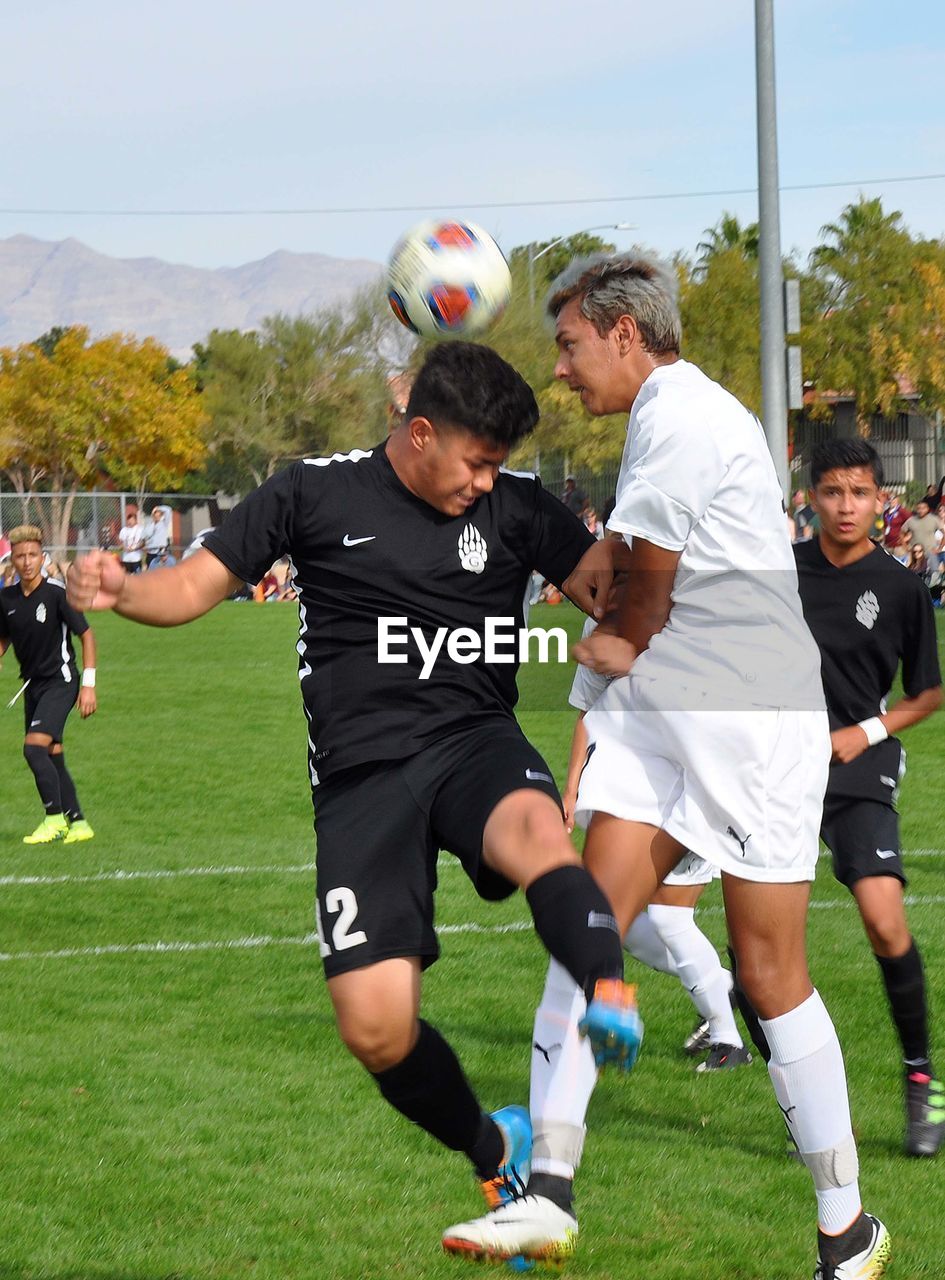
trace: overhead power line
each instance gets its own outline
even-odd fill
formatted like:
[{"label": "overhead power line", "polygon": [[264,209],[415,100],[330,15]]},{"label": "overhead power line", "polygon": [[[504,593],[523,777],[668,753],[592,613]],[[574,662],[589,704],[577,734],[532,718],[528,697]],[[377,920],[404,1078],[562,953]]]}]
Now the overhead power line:
[{"label": "overhead power line", "polygon": [[[515,201],[430,201],[424,204],[328,207],[275,208],[157,209],[77,208],[0,208],[0,215],[17,216],[180,217],[270,217],[424,212],[434,208],[501,209],[578,206],[686,199],[756,194],[758,187],[752,187],[576,198]],[[867,178],[815,183],[789,184],[779,187],[781,193],[930,181],[945,179],[945,172],[878,178]]]}]

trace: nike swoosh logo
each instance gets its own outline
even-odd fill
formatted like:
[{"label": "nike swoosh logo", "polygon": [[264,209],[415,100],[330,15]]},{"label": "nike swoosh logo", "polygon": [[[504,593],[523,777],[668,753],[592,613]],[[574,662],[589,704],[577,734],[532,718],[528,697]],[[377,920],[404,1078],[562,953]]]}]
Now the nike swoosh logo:
[{"label": "nike swoosh logo", "polygon": [[889,859],[896,856],[896,850],[884,850],[876,849],[876,855],[882,859]]},{"label": "nike swoosh logo", "polygon": [[343,539],[343,545],[346,547],[352,547],[376,539],[376,535],[357,538],[352,538],[346,534]]},{"label": "nike swoosh logo", "polygon": [[528,768],[525,771],[526,778],[530,780],[539,780],[548,782],[553,784],[554,781],[552,777],[546,773],[532,770]]}]

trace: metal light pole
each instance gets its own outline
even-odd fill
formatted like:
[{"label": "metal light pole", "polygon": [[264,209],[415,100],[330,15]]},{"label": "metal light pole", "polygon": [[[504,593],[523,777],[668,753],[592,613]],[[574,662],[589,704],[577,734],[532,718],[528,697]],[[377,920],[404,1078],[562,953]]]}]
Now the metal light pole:
[{"label": "metal light pole", "polygon": [[760,338],[761,346],[762,421],[783,494],[787,495],[789,479],[787,451],[787,397],[785,363],[785,332],[780,235],[773,15],[773,0],[755,0],[756,70],[759,219]]},{"label": "metal light pole", "polygon": [[535,242],[530,242],[528,246],[528,286],[530,311],[534,309],[535,303],[535,277],[534,266],[535,262],[560,244],[575,235],[587,234],[599,230],[626,230],[635,229],[635,224],[623,223],[616,224],[600,224],[582,229],[560,236],[543,247],[539,252],[535,253]]}]

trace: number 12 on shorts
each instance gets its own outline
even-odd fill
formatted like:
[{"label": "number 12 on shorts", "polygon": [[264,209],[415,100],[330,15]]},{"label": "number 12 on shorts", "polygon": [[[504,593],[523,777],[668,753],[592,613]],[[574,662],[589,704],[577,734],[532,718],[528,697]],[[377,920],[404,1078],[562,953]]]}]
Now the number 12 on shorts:
[{"label": "number 12 on shorts", "polygon": [[332,948],[336,952],[344,950],[363,944],[368,940],[364,930],[350,931],[358,913],[357,899],[352,889],[346,887],[339,887],[328,891],[325,897],[325,907],[327,912],[338,915],[331,930],[331,947],[326,940],[326,934],[323,923],[320,903],[316,897],[316,925],[321,958],[332,954]]}]

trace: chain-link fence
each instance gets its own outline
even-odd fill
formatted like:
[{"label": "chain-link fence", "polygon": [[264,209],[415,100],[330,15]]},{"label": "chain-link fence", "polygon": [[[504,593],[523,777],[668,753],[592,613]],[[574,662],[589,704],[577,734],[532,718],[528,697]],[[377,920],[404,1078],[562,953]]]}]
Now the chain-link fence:
[{"label": "chain-link fence", "polygon": [[108,492],[48,493],[19,493],[0,488],[0,542],[4,533],[21,524],[37,525],[42,531],[44,548],[54,560],[70,558],[77,553],[94,547],[115,548],[118,544],[118,534],[130,512],[143,524],[156,506],[164,507],[171,515],[171,548],[175,555],[188,546],[199,533],[219,523],[223,514],[236,500],[217,496],[182,494],[140,494]]},{"label": "chain-link fence", "polygon": [[[869,422],[868,439],[882,458],[886,486],[902,494],[911,502],[924,493],[929,485],[936,485],[945,471],[945,460],[941,425],[917,413],[907,411],[888,417],[874,413]],[[825,420],[813,419],[801,414],[794,425],[793,436],[794,446],[791,468],[795,487],[806,487],[809,482],[810,455],[815,444],[831,439],[857,437],[860,433],[852,403],[840,403],[834,407],[831,417]]]}]

